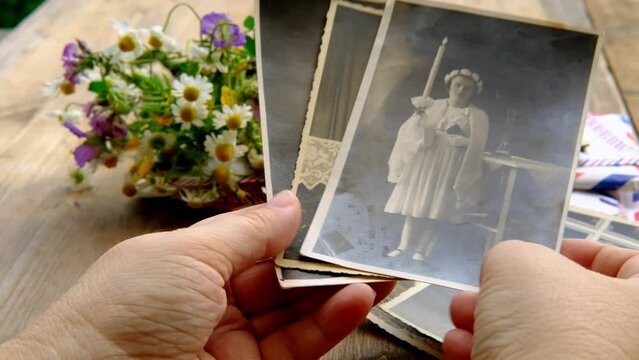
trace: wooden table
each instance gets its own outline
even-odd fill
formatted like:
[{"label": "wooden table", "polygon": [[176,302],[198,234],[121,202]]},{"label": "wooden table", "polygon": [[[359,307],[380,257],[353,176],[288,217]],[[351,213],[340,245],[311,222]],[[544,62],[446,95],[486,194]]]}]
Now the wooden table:
[{"label": "wooden table", "polygon": [[594,25],[601,31],[605,33],[606,43],[605,52],[610,62],[612,71],[618,81],[620,89],[635,127],[639,127],[639,65],[636,60],[639,56],[639,1],[633,0],[585,0]]},{"label": "wooden table", "polygon": [[[133,27],[161,24],[167,11],[178,1],[136,0],[49,0],[40,9],[0,42],[0,320],[0,342],[7,340],[19,331],[31,317],[40,313],[71,286],[98,257],[119,241],[144,233],[186,226],[212,213],[204,211],[194,211],[178,203],[161,200],[131,200],[121,195],[119,190],[125,169],[100,170],[94,179],[94,189],[81,193],[69,193],[66,189],[66,174],[76,140],[47,113],[64,105],[69,98],[43,99],[40,90],[41,83],[61,74],[60,53],[65,43],[80,37],[96,49],[105,47],[115,40],[110,18],[126,19]],[[388,335],[367,322],[356,332],[324,358],[329,359],[399,359],[424,358],[423,354]],[[487,9],[581,25],[589,25],[581,0],[477,0],[454,0],[458,4],[463,3]],[[624,112],[623,104],[604,61],[600,66],[592,109],[598,112]],[[235,19],[242,19],[252,8],[251,0],[191,0],[190,4],[202,14],[213,10],[227,12]],[[186,10],[179,10],[168,31],[182,41],[197,33],[197,27]]]}]

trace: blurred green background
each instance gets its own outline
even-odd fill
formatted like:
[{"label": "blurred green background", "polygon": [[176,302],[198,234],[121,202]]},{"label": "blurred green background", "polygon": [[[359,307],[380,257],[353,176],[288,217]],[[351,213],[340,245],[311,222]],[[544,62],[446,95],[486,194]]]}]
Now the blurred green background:
[{"label": "blurred green background", "polygon": [[45,0],[0,0],[0,28],[13,28],[23,19],[39,6]]}]

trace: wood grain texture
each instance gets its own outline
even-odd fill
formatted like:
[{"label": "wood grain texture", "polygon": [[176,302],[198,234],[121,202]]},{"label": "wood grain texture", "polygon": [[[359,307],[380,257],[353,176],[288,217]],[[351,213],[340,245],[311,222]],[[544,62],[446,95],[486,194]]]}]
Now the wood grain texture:
[{"label": "wood grain texture", "polygon": [[[72,149],[78,142],[47,113],[65,104],[70,98],[43,99],[40,92],[41,83],[61,74],[60,53],[64,44],[79,37],[98,50],[115,40],[110,18],[126,19],[132,26],[150,26],[162,22],[166,13],[178,1],[134,0],[50,0],[0,42],[0,180],[0,342],[9,339],[25,325],[29,318],[40,313],[71,286],[94,261],[117,242],[140,234],[185,226],[213,214],[205,211],[194,211],[177,202],[161,200],[131,200],[121,195],[119,190],[126,166],[113,170],[102,169],[94,176],[94,189],[81,193],[69,193],[66,189],[66,177]],[[366,323],[333,351],[326,355],[325,359],[418,359],[427,356],[387,335],[370,323]],[[562,5],[561,0],[531,0],[521,1],[499,0],[451,0],[451,2],[519,15],[572,23],[587,21],[587,15],[575,13],[573,7]],[[607,67],[604,63],[597,79],[596,95],[593,101],[593,111],[623,111],[623,105]],[[227,12],[235,19],[241,19],[253,9],[251,0],[190,0],[191,4],[201,13],[213,10]],[[185,9],[176,13],[169,29],[170,33],[183,40],[197,33],[197,25]],[[73,100],[87,99],[89,94],[77,94]],[[569,0],[577,4],[582,0]]]},{"label": "wood grain texture", "polygon": [[[58,297],[102,254],[119,241],[139,234],[185,226],[212,214],[193,211],[179,203],[131,200],[122,196],[119,190],[126,166],[111,171],[101,169],[94,180],[94,190],[81,193],[70,193],[65,189],[68,164],[72,159],[70,151],[78,143],[48,113],[72,99],[63,97],[44,99],[40,92],[41,83],[61,75],[60,53],[65,43],[80,37],[95,49],[104,48],[116,39],[110,22],[112,18],[124,19],[134,27],[162,24],[167,11],[179,1],[131,0],[108,1],[51,0],[2,40],[0,51],[0,146],[0,223],[2,230],[0,248],[0,342],[9,338],[23,327],[28,318],[39,313]],[[189,2],[201,14],[214,10],[229,13],[233,19],[241,20],[252,11],[252,1],[201,0]],[[197,23],[185,8],[175,12],[168,31],[182,41],[199,33]],[[73,101],[87,99],[87,94],[73,95]]]},{"label": "wood grain texture", "polygon": [[639,2],[635,0],[586,0],[587,7],[595,27],[604,33],[606,44],[604,50],[613,72],[617,80],[627,107],[635,126],[639,128],[639,65],[636,60],[639,56]]}]

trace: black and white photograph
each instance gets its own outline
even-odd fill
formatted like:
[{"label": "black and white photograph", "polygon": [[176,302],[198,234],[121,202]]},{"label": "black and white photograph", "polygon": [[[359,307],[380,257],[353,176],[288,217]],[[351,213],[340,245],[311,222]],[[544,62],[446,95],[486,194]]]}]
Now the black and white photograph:
[{"label": "black and white photograph", "polygon": [[302,223],[294,241],[275,261],[281,267],[329,271],[353,274],[364,272],[343,268],[330,264],[318,264],[317,260],[302,257],[300,251],[302,243],[318,205],[327,183],[367,65],[383,12],[383,5],[367,2],[359,3],[333,0],[326,16],[327,18],[304,127],[292,188],[299,198],[303,209]]},{"label": "black and white photograph", "polygon": [[453,298],[458,291],[450,288],[422,283],[415,283],[414,286],[381,305],[382,309],[406,324],[411,326],[423,334],[440,342],[442,342],[446,333],[455,328],[450,318],[449,311],[450,305]]},{"label": "black and white photograph", "polygon": [[[360,60],[360,69],[355,65],[348,67],[352,74],[358,74],[356,79],[352,79],[351,100],[346,95],[332,100],[341,101],[350,101],[352,107],[375,37],[384,5],[374,1],[352,1],[345,5],[340,2],[338,30],[332,31],[337,0],[287,1],[260,0],[256,2],[258,64],[262,97],[260,101],[264,142],[266,189],[268,199],[276,192],[291,188],[294,178],[295,168],[303,132],[309,133],[305,129],[307,107],[316,102],[322,76],[335,79],[337,75],[330,72],[344,61],[341,51],[347,49],[356,51],[357,56],[348,56],[346,60],[352,62]],[[307,258],[303,261],[299,251],[304,236],[298,235],[291,247],[277,257],[276,262],[291,269],[281,269],[278,279],[283,287],[327,285],[357,282],[352,275],[365,273],[357,270],[339,268],[339,276],[334,275],[338,266]],[[298,194],[304,204],[304,218],[301,230],[305,235],[326,183],[318,185],[306,195]],[[328,63],[332,68],[324,72],[330,41],[325,32],[331,33],[336,49],[330,52]],[[346,41],[351,38],[351,30],[357,30],[359,37],[355,43]],[[346,114],[342,109],[344,128],[351,109]],[[312,272],[296,271],[292,268],[310,268]],[[371,9],[377,9],[375,15],[370,15]],[[327,39],[322,48],[322,37]],[[363,277],[361,281],[370,280],[370,277]],[[321,270],[332,272],[322,274]],[[377,18],[372,23],[369,18]]]},{"label": "black and white photograph", "polygon": [[326,14],[329,8],[330,0],[260,0],[255,2],[257,25],[257,53],[258,78],[260,89],[260,109],[264,148],[265,176],[267,197],[271,198],[273,194],[291,188],[298,151],[300,145],[305,116],[317,61]]},{"label": "black and white photograph", "polygon": [[[419,330],[414,326],[409,324],[388,312],[386,309],[398,303],[414,294],[417,286],[421,288],[429,285],[417,283],[412,281],[399,281],[390,295],[371,310],[366,318],[388,333],[424,352],[436,358],[442,358],[443,356],[441,343],[440,339],[425,334],[423,330]],[[427,325],[423,327],[429,330],[430,326]],[[420,308],[417,312],[422,312],[424,308]],[[408,318],[413,317],[409,315]]]},{"label": "black and white photograph", "polygon": [[586,30],[554,27],[550,24],[420,1],[391,1],[387,3],[373,50],[329,181],[302,248],[303,255],[351,268],[461,289],[477,289],[482,259],[487,250],[503,239],[520,239],[559,249],[567,208],[566,199],[570,189],[589,91],[589,82],[600,48],[599,35]]},{"label": "black and white photograph", "polygon": [[343,274],[337,275],[333,272],[321,272],[315,271],[281,267],[276,267],[276,273],[280,286],[284,289],[304,287],[323,286],[343,285],[355,283],[368,283],[388,281],[388,279],[383,277],[379,277]]}]

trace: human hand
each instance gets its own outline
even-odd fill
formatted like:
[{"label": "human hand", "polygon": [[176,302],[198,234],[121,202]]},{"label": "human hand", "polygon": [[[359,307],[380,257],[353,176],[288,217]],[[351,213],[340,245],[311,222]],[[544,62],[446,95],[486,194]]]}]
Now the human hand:
[{"label": "human hand", "polygon": [[446,359],[470,359],[471,352],[474,359],[639,359],[639,251],[625,249],[584,240],[565,240],[561,251],[564,256],[540,245],[515,241],[502,242],[487,254],[482,268],[479,294],[464,292],[457,294],[451,305],[451,316],[456,328],[446,335],[443,346]]},{"label": "human hand", "polygon": [[386,296],[392,288],[392,284],[352,285],[340,288],[331,287],[280,290],[271,261],[255,262],[271,257],[285,249],[296,233],[300,220],[300,204],[292,193],[286,192],[277,196],[269,203],[210,218],[185,229],[141,236],[121,243],[103,255],[64,296],[15,338],[0,347],[0,353],[12,358],[57,358],[70,359],[115,358],[232,359],[295,359],[318,358],[354,329],[363,319],[375,302]]}]

